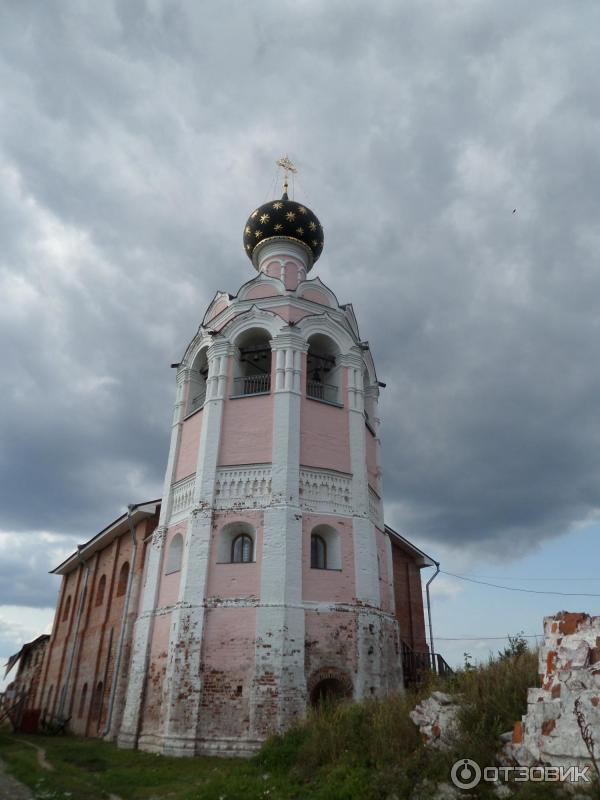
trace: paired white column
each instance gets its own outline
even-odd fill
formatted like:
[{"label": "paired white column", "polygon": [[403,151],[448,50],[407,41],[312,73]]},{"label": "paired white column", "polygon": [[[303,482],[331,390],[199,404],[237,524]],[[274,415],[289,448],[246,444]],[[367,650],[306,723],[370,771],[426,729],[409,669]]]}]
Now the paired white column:
[{"label": "paired white column", "polygon": [[340,357],[340,363],[347,367],[350,453],[352,476],[352,516],[356,595],[359,605],[356,622],[357,670],[354,696],[359,699],[378,691],[381,673],[385,672],[383,652],[387,649],[384,640],[383,622],[380,610],[379,570],[375,527],[369,517],[369,493],[364,409],[363,362],[360,351],[354,349],[349,353]]},{"label": "paired white column", "polygon": [[350,451],[352,478],[353,528],[356,592],[357,599],[367,605],[379,607],[380,600],[376,539],[373,523],[369,519],[369,496],[364,409],[364,395],[362,369],[362,358],[360,352],[352,352],[340,358],[341,363],[348,367],[348,400]]},{"label": "paired white column", "polygon": [[304,671],[304,650],[305,628],[302,601],[302,518],[299,499],[301,372],[302,354],[307,348],[306,342],[292,331],[277,335],[272,344],[275,366],[272,461],[272,502],[264,511],[263,548],[261,567],[261,596],[256,618],[256,662],[251,709],[251,730],[258,740],[273,730],[273,719],[282,731],[297,715],[304,713],[306,705],[306,685]]},{"label": "paired white column", "polygon": [[147,560],[145,584],[142,588],[142,605],[134,626],[132,652],[124,711],[118,742],[119,746],[132,748],[136,746],[140,728],[142,704],[147,675],[154,617],[160,583],[162,560],[166,528],[171,502],[170,493],[175,474],[186,401],[186,393],[189,380],[189,369],[183,368],[178,371],[177,376],[176,402],[174,408],[168,459],[163,488],[163,499],[158,526],[153,535]]},{"label": "paired white column", "polygon": [[215,340],[208,350],[208,370],[206,399],[204,404],[198,454],[193,507],[189,520],[183,555],[178,602],[171,614],[170,639],[163,697],[163,752],[179,755],[194,755],[201,704],[202,678],[200,666],[205,617],[205,601],[217,464],[227,378],[228,361],[231,348],[229,342]]}]

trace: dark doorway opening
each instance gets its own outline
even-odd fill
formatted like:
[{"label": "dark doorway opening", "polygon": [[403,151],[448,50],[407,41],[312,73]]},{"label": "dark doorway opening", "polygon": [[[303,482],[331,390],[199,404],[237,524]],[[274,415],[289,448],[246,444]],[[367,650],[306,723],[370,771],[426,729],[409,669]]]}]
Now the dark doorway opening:
[{"label": "dark doorway opening", "polygon": [[318,707],[326,704],[329,705],[351,697],[351,693],[348,686],[340,680],[335,678],[327,678],[320,681],[315,685],[310,694],[310,702],[313,707]]}]

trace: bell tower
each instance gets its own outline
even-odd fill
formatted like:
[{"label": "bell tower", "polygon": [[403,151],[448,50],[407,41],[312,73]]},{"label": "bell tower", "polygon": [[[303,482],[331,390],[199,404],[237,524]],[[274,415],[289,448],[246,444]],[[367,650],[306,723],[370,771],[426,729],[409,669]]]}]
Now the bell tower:
[{"label": "bell tower", "polygon": [[398,622],[395,618],[391,545],[383,523],[379,444],[378,383],[369,346],[361,340],[351,304],[341,305],[331,290],[309,274],[322,252],[324,239],[321,223],[310,209],[287,195],[287,173],[295,169],[286,157],[284,195],[253,210],[244,226],[243,247],[257,273],[233,295],[217,292],[177,368],[177,390],[159,525],[148,544],[143,587],[134,635],[130,674],[119,744],[169,754],[252,753],[271,732],[284,730],[310,706],[331,695],[359,698],[383,695],[402,688]]}]

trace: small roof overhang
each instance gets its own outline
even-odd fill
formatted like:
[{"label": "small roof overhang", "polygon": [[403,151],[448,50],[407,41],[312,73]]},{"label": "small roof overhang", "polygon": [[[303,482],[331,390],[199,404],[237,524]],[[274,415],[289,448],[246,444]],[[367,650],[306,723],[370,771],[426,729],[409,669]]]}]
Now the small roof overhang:
[{"label": "small roof overhang", "polygon": [[[65,575],[72,571],[79,566],[82,560],[86,560],[99,550],[103,549],[107,546],[116,538],[127,532],[129,527],[128,518],[128,513],[125,513],[111,523],[86,543],[78,546],[78,550],[71,555],[54,569],[49,574]],[[132,506],[131,515],[132,523],[136,525],[145,518],[153,516],[160,505],[161,499],[143,503]]]},{"label": "small roof overhang", "polygon": [[416,563],[419,568],[436,567],[440,564],[400,534],[387,525],[385,525],[385,531],[390,537],[392,543],[405,551]]},{"label": "small roof overhang", "polygon": [[4,677],[6,677],[21,658],[22,658],[31,650],[48,641],[50,637],[48,634],[42,634],[32,641],[24,644],[17,653],[9,657],[8,661],[5,666],[5,672]]}]

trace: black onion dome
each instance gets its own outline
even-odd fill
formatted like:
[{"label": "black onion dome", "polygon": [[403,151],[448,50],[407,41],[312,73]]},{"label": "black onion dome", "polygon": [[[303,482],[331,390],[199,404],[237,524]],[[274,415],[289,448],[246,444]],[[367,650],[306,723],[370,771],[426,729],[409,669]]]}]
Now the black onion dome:
[{"label": "black onion dome", "polygon": [[323,248],[324,233],[321,224],[316,216],[309,208],[288,198],[285,192],[280,200],[274,200],[259,206],[249,217],[244,228],[243,243],[247,255],[251,260],[255,248],[260,243],[274,237],[285,237],[299,241],[308,247],[312,254],[314,264],[320,256]]}]

